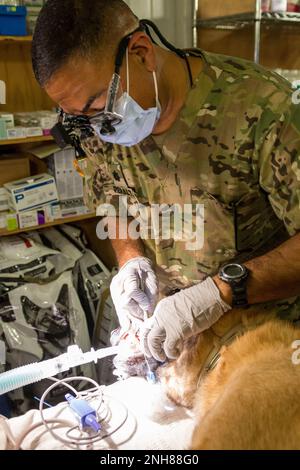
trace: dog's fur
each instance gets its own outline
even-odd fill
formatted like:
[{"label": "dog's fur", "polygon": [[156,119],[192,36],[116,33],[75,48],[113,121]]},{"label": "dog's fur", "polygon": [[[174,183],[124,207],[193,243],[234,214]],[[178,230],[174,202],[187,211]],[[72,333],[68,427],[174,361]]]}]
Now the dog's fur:
[{"label": "dog's fur", "polygon": [[[271,310],[258,313],[257,308],[253,307],[247,310],[233,310],[209,330],[186,341],[179,359],[160,369],[160,377],[168,396],[177,403],[190,408],[194,406],[195,418],[195,428],[190,449],[300,449],[300,367],[292,363],[292,343],[296,340],[300,340],[300,329],[287,322],[275,319],[275,313]],[[209,354],[215,345],[221,344],[221,338],[236,325],[243,325],[244,332],[229,345],[221,347],[221,357],[215,368],[207,373],[203,370]]]}]

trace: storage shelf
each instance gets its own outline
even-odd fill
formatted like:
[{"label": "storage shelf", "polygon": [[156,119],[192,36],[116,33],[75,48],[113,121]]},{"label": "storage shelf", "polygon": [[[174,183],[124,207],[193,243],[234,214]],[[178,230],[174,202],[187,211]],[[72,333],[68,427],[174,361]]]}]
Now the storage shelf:
[{"label": "storage shelf", "polygon": [[0,138],[0,146],[16,145],[21,144],[26,144],[42,142],[47,142],[54,141],[53,137],[51,136],[40,136],[38,137],[33,137],[18,139],[11,139],[1,140]]},{"label": "storage shelf", "polygon": [[0,34],[0,43],[3,42],[32,42],[32,36],[28,35],[29,36],[1,36]]},{"label": "storage shelf", "polygon": [[93,213],[91,213],[84,215],[80,216],[58,219],[50,223],[45,224],[24,229],[19,229],[14,231],[0,230],[0,237],[3,236],[9,236],[27,232],[30,231],[37,230],[41,230],[58,225],[71,223],[78,222],[86,220],[95,218],[97,214]]},{"label": "storage shelf", "polygon": [[295,13],[287,12],[283,13],[279,12],[261,12],[261,18],[257,17],[254,12],[227,16],[204,19],[197,19],[197,27],[203,28],[220,29],[239,29],[253,25],[257,22],[261,22],[262,25],[271,26],[276,26],[280,25],[299,28],[300,26],[300,13]]}]

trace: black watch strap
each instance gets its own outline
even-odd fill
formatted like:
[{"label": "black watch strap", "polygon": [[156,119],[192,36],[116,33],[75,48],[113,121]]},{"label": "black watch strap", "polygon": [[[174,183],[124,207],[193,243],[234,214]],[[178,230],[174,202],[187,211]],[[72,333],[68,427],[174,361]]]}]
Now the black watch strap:
[{"label": "black watch strap", "polygon": [[248,306],[247,289],[247,280],[249,276],[249,271],[246,266],[236,263],[229,263],[221,268],[219,275],[220,279],[229,284],[232,292],[232,306],[235,307],[244,308]]},{"label": "black watch strap", "polygon": [[232,291],[232,298],[233,296],[232,305],[234,307],[246,307],[248,306],[247,287],[247,278],[240,283],[233,283],[235,282],[230,283]]}]

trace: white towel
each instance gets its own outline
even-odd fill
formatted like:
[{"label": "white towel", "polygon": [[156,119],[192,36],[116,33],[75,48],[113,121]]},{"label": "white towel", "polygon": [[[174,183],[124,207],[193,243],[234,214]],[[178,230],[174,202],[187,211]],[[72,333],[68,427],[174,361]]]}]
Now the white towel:
[{"label": "white towel", "polygon": [[[112,415],[108,430],[116,428],[125,416],[125,410],[122,403],[127,407],[129,414],[125,424],[108,438],[94,444],[94,449],[115,450],[183,450],[188,448],[193,428],[193,419],[192,414],[182,407],[170,406],[169,402],[164,402],[158,386],[148,384],[143,378],[130,378],[125,381],[118,382],[106,388],[105,393],[116,400],[109,400]],[[67,446],[56,440],[41,426],[29,434],[22,442],[22,449],[26,450],[33,449],[39,450],[60,449],[67,449]],[[17,444],[29,428],[40,421],[40,415],[38,411],[30,411],[23,416],[6,421],[10,434],[10,449],[12,445],[12,437]],[[50,419],[58,418],[72,420],[76,425],[76,419],[64,403],[50,409],[45,409],[45,418]],[[1,440],[1,445],[8,442],[7,431],[2,429]],[[57,431],[61,436],[65,437],[65,429]]]}]

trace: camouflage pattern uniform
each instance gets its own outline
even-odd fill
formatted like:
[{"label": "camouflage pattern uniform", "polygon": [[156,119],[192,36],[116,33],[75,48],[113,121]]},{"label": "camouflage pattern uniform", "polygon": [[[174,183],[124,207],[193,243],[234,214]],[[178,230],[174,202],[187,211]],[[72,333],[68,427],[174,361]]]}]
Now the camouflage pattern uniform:
[{"label": "camouflage pattern uniform", "polygon": [[[91,207],[95,208],[104,203],[110,203],[117,207],[119,195],[127,195],[129,204],[138,202],[147,205],[154,204],[204,204],[204,248],[196,251],[187,251],[185,241],[163,240],[158,244],[153,240],[144,240],[146,253],[156,264],[163,296],[177,288],[186,287],[218,272],[220,266],[232,260],[243,262],[269,251],[300,230],[300,106],[292,105],[292,87],[286,80],[262,67],[241,59],[197,51],[202,55],[204,66],[188,96],[185,105],[172,128],[160,136],[151,136],[138,145],[130,148],[103,143],[97,137],[88,139],[84,143],[87,154],[85,166],[86,200]],[[294,298],[275,303],[280,315],[294,319],[300,311],[300,299]]]}]

